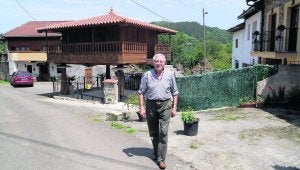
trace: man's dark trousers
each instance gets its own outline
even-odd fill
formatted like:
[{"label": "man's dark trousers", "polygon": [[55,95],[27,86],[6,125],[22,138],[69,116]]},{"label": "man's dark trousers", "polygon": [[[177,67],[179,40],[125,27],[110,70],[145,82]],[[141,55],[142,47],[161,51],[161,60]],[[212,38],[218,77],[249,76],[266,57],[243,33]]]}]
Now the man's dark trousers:
[{"label": "man's dark trousers", "polygon": [[146,111],[147,121],[149,132],[150,137],[152,141],[154,151],[153,153],[155,157],[156,157],[158,161],[165,161],[167,150],[168,134],[168,130],[171,114],[172,105],[172,101],[169,99],[164,101],[156,100],[146,100]]}]

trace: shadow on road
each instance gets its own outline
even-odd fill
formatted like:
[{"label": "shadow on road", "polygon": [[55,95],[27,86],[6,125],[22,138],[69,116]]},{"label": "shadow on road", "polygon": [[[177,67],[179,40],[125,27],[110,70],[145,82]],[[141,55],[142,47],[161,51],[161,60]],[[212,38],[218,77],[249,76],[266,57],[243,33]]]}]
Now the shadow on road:
[{"label": "shadow on road", "polygon": [[300,127],[300,111],[289,109],[276,107],[272,108],[271,107],[267,107],[262,109],[267,112],[272,114],[278,118],[285,120],[285,121],[290,123],[296,126]]},{"label": "shadow on road", "polygon": [[272,167],[276,170],[300,170],[300,169],[296,167],[284,166],[276,165]]},{"label": "shadow on road", "polygon": [[123,151],[128,157],[139,156],[148,157],[146,158],[152,159],[153,150],[149,148],[141,147],[131,147],[133,148],[129,148],[123,149]]}]

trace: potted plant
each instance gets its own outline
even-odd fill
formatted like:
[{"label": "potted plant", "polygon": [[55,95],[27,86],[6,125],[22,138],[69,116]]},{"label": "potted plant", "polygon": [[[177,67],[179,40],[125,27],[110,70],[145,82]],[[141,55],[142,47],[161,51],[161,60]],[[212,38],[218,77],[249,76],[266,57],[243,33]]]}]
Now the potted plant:
[{"label": "potted plant", "polygon": [[126,100],[125,101],[126,107],[127,105],[127,109],[130,113],[130,110],[134,110],[138,116],[140,122],[141,121],[146,121],[146,119],[141,116],[137,108],[138,108],[139,102],[138,95],[136,94],[131,94],[129,95],[128,95]]},{"label": "potted plant", "polygon": [[181,116],[182,122],[183,120],[184,128],[184,134],[190,136],[194,136],[198,134],[198,130],[199,118],[197,118],[191,107],[188,108],[182,111]]},{"label": "potted plant", "polygon": [[258,108],[262,108],[265,102],[265,100],[261,95],[257,95],[256,100],[256,107]]}]

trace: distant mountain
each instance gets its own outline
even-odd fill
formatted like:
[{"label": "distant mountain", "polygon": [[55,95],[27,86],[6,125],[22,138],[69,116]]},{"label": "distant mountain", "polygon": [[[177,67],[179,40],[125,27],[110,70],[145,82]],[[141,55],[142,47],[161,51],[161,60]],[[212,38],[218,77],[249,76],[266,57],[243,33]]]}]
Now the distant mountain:
[{"label": "distant mountain", "polygon": [[[198,39],[202,41],[203,39],[203,26],[196,22],[174,22],[160,21],[156,21],[151,23],[153,24],[165,27],[176,30],[177,31],[182,32],[190,36]],[[231,43],[232,41],[232,37],[231,33],[230,33],[225,30],[220,29],[216,27],[209,27],[207,26],[205,27],[206,31],[206,39],[209,40],[214,40],[219,42],[223,44]]]}]

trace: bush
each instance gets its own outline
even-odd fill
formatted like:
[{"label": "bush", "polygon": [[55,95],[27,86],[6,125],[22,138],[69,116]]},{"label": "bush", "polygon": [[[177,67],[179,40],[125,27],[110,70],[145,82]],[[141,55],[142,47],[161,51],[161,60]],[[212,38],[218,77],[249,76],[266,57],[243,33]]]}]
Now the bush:
[{"label": "bush", "polygon": [[136,94],[131,94],[129,96],[128,94],[126,101],[125,99],[125,103],[126,105],[128,110],[130,107],[130,105],[134,105],[138,106],[139,104],[139,96]]},{"label": "bush", "polygon": [[181,114],[181,117],[182,121],[186,123],[191,122],[197,120],[197,118],[191,107],[187,107],[189,108],[183,110]]}]

